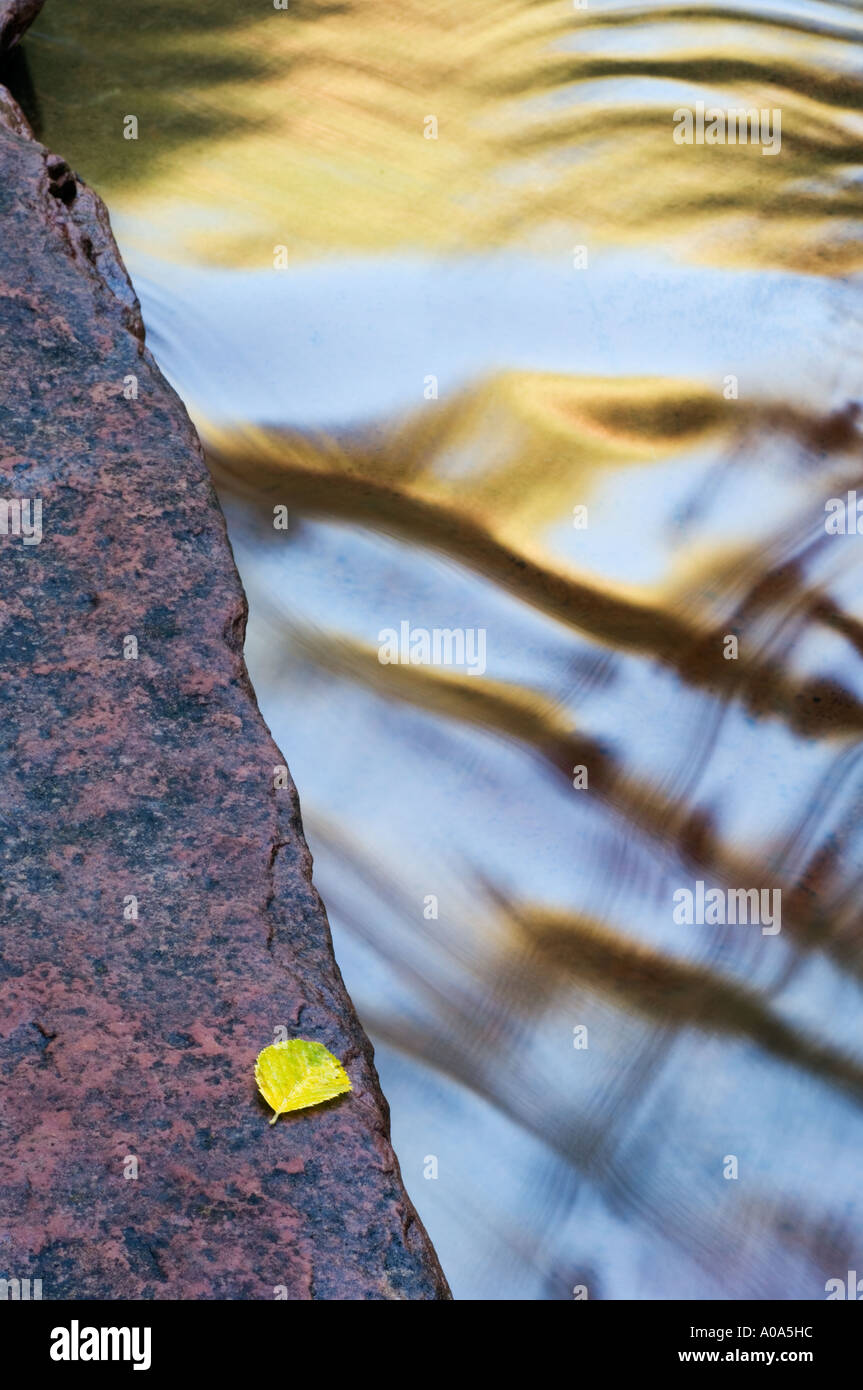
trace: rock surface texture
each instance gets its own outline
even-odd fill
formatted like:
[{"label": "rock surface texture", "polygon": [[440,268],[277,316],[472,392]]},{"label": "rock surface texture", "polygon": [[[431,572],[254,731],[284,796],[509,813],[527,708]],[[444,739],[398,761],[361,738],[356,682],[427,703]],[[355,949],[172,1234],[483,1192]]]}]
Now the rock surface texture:
[{"label": "rock surface texture", "polygon": [[[145,346],[139,311],[100,201],[32,137],[10,97],[0,99],[0,871],[0,1278],[41,1279],[43,1299],[441,1299],[450,1296],[433,1250],[403,1188],[372,1056],[334,962],[326,917],[315,891],[294,786],[274,789],[274,769],[284,763],[262,720],[243,664],[245,601],[195,432]],[[280,1030],[324,1043],[344,1062],[355,1089],[319,1108],[282,1116],[274,1126],[253,1082],[255,1056]],[[0,3],[0,32],[11,36],[35,5]]]},{"label": "rock surface texture", "polygon": [[0,0],[0,55],[14,45],[42,8],[44,0]]}]

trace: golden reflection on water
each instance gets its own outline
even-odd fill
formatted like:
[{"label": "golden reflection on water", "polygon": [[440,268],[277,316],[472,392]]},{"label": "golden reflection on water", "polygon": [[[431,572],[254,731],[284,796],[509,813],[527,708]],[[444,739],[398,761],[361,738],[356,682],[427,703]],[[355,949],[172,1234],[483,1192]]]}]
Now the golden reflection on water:
[{"label": "golden reflection on water", "polygon": [[[107,0],[48,6],[27,46],[47,144],[58,144],[115,209],[132,220],[127,244],[221,266],[269,265],[274,244],[286,244],[297,261],[337,252],[372,254],[407,247],[443,252],[519,244],[553,252],[574,243],[660,241],[671,253],[709,255],[718,260],[837,272],[860,265],[860,242],[842,222],[861,218],[863,192],[852,172],[863,149],[858,12],[846,3],[784,12],[756,6],[599,5],[578,9],[564,0],[472,0],[469,10],[452,0],[296,0],[279,13],[261,0],[212,0],[204,15],[177,0],[146,0],[130,10]],[[729,105],[782,110],[782,152],[777,159],[752,146],[680,148],[670,140],[672,110],[699,97]],[[122,140],[123,116],[137,114],[141,132],[136,144]],[[93,97],[82,104],[79,77],[85,67],[93,77]],[[428,115],[438,119],[438,139],[423,138]]]},{"label": "golden reflection on water", "polygon": [[[458,1296],[564,1298],[585,1281],[592,1297],[823,1298],[824,1282],[863,1261],[863,1215],[854,1157],[863,1142],[860,919],[863,594],[859,537],[826,535],[823,503],[860,486],[860,287],[828,281],[859,267],[862,139],[858,11],[849,4],[572,5],[562,0],[348,0],[271,10],[265,2],[49,4],[27,44],[32,91],[18,83],[46,143],[68,157],[109,202],[124,251],[161,287],[147,318],[203,433],[251,606],[247,657],[263,709],[292,766],[345,978],[376,1045],[404,1174]],[[404,252],[442,266],[472,256],[507,307],[513,250],[599,286],[593,319],[578,299],[563,306],[586,368],[530,366],[488,326],[489,362],[431,400],[418,373],[411,399],[356,420],[299,422],[276,385],[262,410],[243,412],[240,367],[265,368],[253,313],[285,318],[284,375],[296,376],[317,335],[291,338],[291,308],[250,280],[249,329],[220,330],[220,298],[159,274],[159,262],[271,273],[274,245],[288,246],[293,309],[336,311],[369,362],[408,308],[396,286],[360,313],[334,281],[303,279],[304,267],[385,265]],[[674,144],[671,112],[694,101],[782,110],[782,151]],[[671,921],[672,892],[699,879],[718,887],[782,890],[782,933],[731,924],[682,928]],[[474,671],[379,661],[379,631],[401,623],[488,630],[489,669]],[[729,341],[681,371],[658,324],[675,313],[696,347]],[[548,298],[517,304],[513,343],[551,338]],[[623,313],[645,361],[637,373],[614,360],[613,328]],[[445,362],[465,328],[447,315],[427,356]],[[680,311],[669,307],[666,267],[689,268]],[[711,267],[757,271],[736,300]],[[734,356],[744,342],[766,361],[758,384]],[[464,312],[484,329],[485,302],[466,277]],[[273,532],[273,507],[289,507],[289,531]],[[141,122],[138,142],[121,138],[127,113]],[[722,1179],[727,1154],[739,1157],[740,1180]],[[629,258],[591,279],[615,247]],[[438,1181],[422,1178],[429,1153],[441,1160]]]}]

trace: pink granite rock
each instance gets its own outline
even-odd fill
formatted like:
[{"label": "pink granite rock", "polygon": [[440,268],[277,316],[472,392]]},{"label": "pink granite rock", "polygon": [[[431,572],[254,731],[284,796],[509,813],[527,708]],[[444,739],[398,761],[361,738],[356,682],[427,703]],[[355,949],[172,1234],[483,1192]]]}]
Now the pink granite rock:
[{"label": "pink granite rock", "polygon": [[44,0],[0,0],[0,55],[15,44],[42,8]]},{"label": "pink granite rock", "polygon": [[[450,1296],[432,1248],[402,1185],[372,1055],[334,962],[326,916],[314,888],[295,789],[274,787],[274,769],[284,763],[258,711],[241,654],[247,608],[194,429],[145,347],[139,311],[99,200],[33,138],[5,92],[0,105],[0,987],[0,1277],[41,1279],[45,1299],[441,1299]],[[274,1127],[253,1082],[254,1057],[280,1030],[322,1042],[345,1062],[354,1091],[323,1106],[281,1117]],[[12,33],[27,6],[5,3],[0,20]]]}]

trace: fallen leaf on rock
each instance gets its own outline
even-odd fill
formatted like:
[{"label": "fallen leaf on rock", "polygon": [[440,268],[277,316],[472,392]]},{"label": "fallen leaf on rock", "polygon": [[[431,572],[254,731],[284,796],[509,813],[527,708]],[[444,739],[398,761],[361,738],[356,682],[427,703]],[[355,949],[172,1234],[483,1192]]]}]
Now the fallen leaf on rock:
[{"label": "fallen leaf on rock", "polygon": [[267,1102],[275,1112],[270,1122],[274,1124],[280,1114],[318,1104],[351,1090],[351,1082],[339,1060],[320,1043],[299,1039],[274,1043],[266,1048],[256,1058],[255,1076],[258,1087]]}]

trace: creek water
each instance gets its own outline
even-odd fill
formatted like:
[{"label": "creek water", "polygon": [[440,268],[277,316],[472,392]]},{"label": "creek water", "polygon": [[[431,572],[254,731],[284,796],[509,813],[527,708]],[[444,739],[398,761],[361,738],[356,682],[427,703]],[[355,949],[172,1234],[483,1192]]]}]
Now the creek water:
[{"label": "creek water", "polygon": [[[809,0],[640,4],[609,0],[321,0],[214,0],[203,9],[173,0],[51,0],[29,37],[18,87],[41,137],[103,195],[142,304],[151,349],[189,407],[207,447],[251,609],[246,657],[263,712],[291,766],[344,979],[374,1044],[404,1177],[458,1298],[824,1298],[826,1281],[863,1267],[863,1061],[860,782],[863,720],[863,535],[828,523],[863,499],[860,432],[863,91],[860,7]],[[674,112],[697,105],[781,113],[781,145],[677,142]],[[383,632],[482,634],[482,661],[381,662]],[[747,889],[781,892],[781,923],[736,921]],[[715,891],[713,911],[679,911]]]}]

